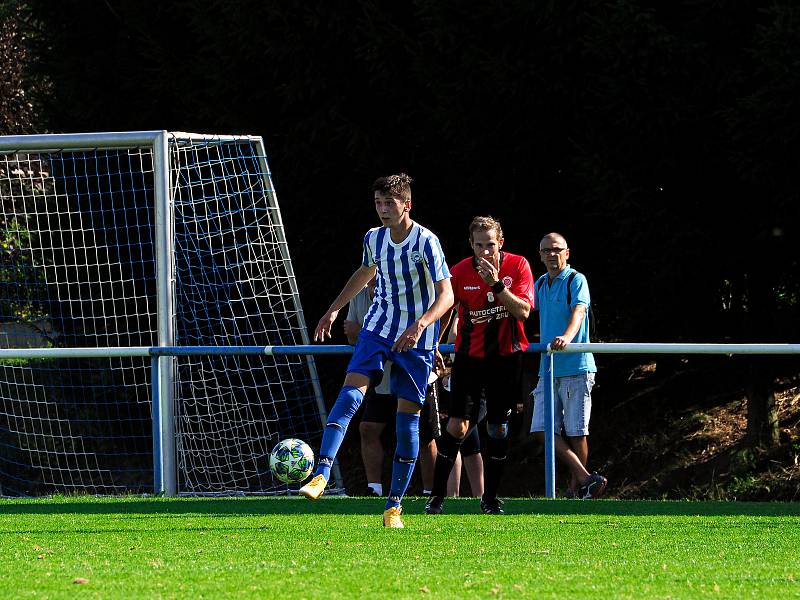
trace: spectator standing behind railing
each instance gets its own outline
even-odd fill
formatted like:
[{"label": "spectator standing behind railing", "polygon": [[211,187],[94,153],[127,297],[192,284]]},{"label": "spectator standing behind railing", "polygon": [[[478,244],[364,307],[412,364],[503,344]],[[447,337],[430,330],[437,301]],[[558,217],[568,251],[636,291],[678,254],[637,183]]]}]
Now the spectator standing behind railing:
[{"label": "spectator standing behind railing", "polygon": [[[466,473],[472,496],[479,497],[483,496],[484,478],[483,459],[481,453],[480,435],[477,425],[486,417],[486,405],[485,398],[482,394],[478,416],[474,425],[469,430],[454,461],[454,465],[447,483],[447,489],[446,496],[451,497],[457,497],[461,495],[461,482],[462,468]],[[443,369],[440,369],[439,385],[438,414],[441,423],[437,438],[446,426],[449,415],[449,409],[451,402],[451,367],[454,354],[443,356]],[[458,324],[458,317],[456,313],[451,320],[446,343],[454,344],[457,336]]]},{"label": "spectator standing behind railing", "polygon": [[[386,361],[380,381],[371,382],[363,401],[364,409],[359,426],[361,446],[361,454],[364,465],[367,482],[366,495],[383,496],[382,478],[384,449],[380,438],[387,423],[393,419],[397,408],[397,398],[390,393],[389,385],[391,369],[391,361]],[[375,282],[374,276],[368,283],[349,303],[347,316],[343,326],[349,344],[355,345],[362,327],[362,323],[373,301]]]},{"label": "spectator standing behind railing", "polygon": [[[604,493],[607,483],[606,477],[587,471],[589,425],[591,409],[591,393],[595,380],[596,367],[592,353],[554,354],[554,409],[555,453],[559,460],[567,466],[570,472],[570,481],[567,496],[584,499],[597,498]],[[570,267],[568,263],[570,252],[564,237],[557,233],[549,233],[541,240],[539,254],[547,272],[538,279],[534,287],[535,309],[539,311],[541,343],[550,344],[552,350],[563,350],[570,342],[589,343],[589,309],[591,302],[588,284],[585,276]],[[537,386],[534,391],[534,409],[531,430],[539,441],[544,441],[544,355],[542,355]]]},{"label": "spectator standing behind railing", "polygon": [[[481,396],[481,404],[475,426],[470,428],[460,447],[447,483],[447,497],[457,497],[461,495],[461,481],[462,469],[466,473],[472,496],[479,497],[483,496],[484,473],[479,430],[477,426],[486,416],[485,398]],[[442,423],[442,431],[446,426],[450,402],[450,368],[448,367],[440,379],[439,415]],[[455,335],[453,334],[453,339],[448,339],[448,343],[454,343]]]}]

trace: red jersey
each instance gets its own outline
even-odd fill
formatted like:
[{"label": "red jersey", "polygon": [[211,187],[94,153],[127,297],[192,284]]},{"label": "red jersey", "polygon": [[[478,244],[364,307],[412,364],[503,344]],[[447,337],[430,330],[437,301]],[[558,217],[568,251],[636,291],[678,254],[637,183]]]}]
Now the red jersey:
[{"label": "red jersey", "polygon": [[[456,353],[464,353],[477,358],[499,355],[507,355],[527,349],[529,345],[522,322],[513,317],[477,273],[475,256],[463,260],[451,268],[451,281],[459,318],[455,349]],[[534,307],[533,278],[528,260],[521,256],[501,251],[499,278],[512,293]]]}]

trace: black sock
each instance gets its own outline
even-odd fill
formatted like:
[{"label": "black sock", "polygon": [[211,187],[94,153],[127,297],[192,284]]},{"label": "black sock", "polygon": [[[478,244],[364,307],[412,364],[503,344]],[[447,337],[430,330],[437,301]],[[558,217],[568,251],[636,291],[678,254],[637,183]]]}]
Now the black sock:
[{"label": "black sock", "polygon": [[460,449],[461,444],[463,440],[454,437],[445,429],[436,441],[437,445],[437,456],[435,464],[433,489],[432,496],[446,496],[447,490],[447,482],[454,465],[455,459]]},{"label": "black sock", "polygon": [[486,442],[486,447],[484,453],[484,496],[487,498],[495,498],[497,495],[505,464],[508,450],[510,444],[508,438],[499,438],[487,437]]}]

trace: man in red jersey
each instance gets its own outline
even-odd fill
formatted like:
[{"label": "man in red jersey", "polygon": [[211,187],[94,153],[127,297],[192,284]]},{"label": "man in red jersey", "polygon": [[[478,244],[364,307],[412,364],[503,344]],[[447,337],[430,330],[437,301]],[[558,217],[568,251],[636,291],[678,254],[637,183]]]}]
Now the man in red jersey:
[{"label": "man in red jersey", "polygon": [[529,263],[524,257],[501,251],[504,241],[500,222],[488,216],[474,218],[469,228],[473,256],[463,260],[451,269],[454,304],[458,310],[459,322],[451,380],[451,404],[447,426],[438,440],[433,492],[425,508],[427,514],[441,514],[447,481],[461,444],[471,427],[475,427],[482,393],[486,395],[488,442],[484,451],[484,493],[481,499],[481,510],[487,514],[503,514],[502,504],[497,495],[508,448],[508,418],[521,393],[520,376],[522,354],[529,346],[523,326],[533,306],[533,279]]}]

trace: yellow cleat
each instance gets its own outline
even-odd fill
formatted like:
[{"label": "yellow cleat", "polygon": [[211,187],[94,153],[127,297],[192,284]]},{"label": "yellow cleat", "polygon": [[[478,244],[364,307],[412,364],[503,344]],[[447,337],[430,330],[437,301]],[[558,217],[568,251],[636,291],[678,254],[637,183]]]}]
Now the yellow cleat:
[{"label": "yellow cleat", "polygon": [[311,500],[317,500],[323,493],[327,485],[327,481],[322,474],[316,476],[308,483],[299,489],[299,494]]},{"label": "yellow cleat", "polygon": [[399,507],[391,507],[383,512],[383,526],[391,528],[405,528],[401,519],[402,507],[398,506]]}]

